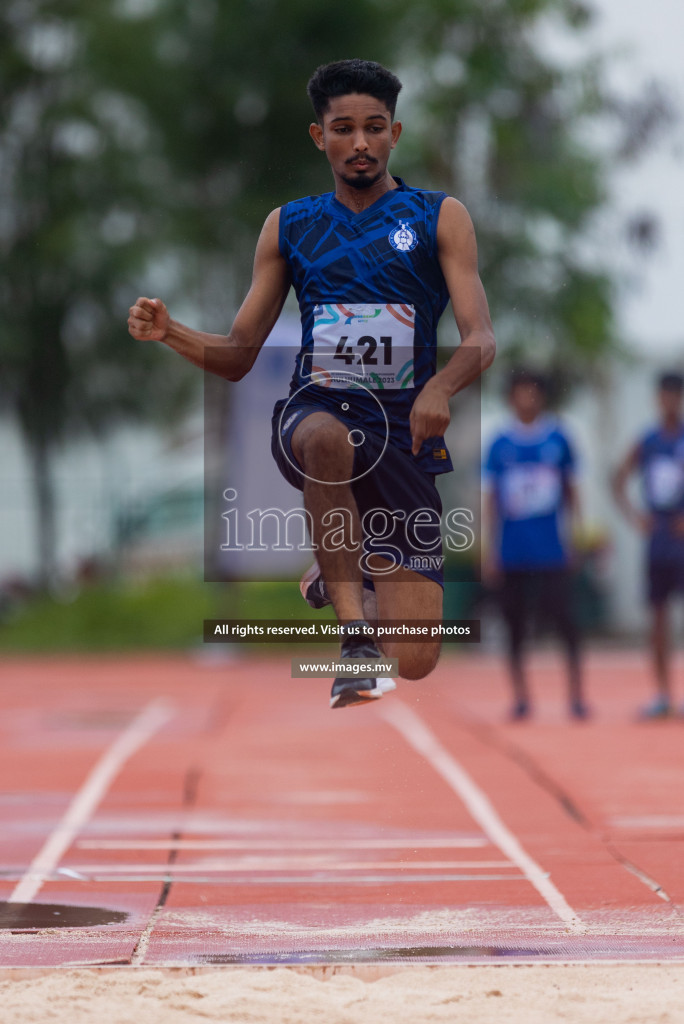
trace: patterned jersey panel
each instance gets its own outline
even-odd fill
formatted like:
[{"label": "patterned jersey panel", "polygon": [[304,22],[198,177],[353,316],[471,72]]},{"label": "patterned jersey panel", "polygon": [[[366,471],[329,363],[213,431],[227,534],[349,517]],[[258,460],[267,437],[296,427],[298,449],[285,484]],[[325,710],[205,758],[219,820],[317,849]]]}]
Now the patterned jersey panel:
[{"label": "patterned jersey panel", "polygon": [[[411,188],[396,178],[398,187],[385,193],[367,209],[356,214],[337,200],[333,193],[301,199],[282,206],[280,220],[280,250],[288,261],[300,308],[302,327],[302,347],[297,357],[290,394],[304,390],[309,398],[335,409],[343,392],[348,413],[382,434],[389,427],[391,441],[404,449],[410,448],[408,417],[417,392],[436,371],[436,327],[450,297],[437,255],[437,224],[444,193]],[[443,454],[444,445],[426,441],[420,460],[428,472],[443,472],[452,467]],[[439,458],[432,456],[432,450],[440,450]]]}]

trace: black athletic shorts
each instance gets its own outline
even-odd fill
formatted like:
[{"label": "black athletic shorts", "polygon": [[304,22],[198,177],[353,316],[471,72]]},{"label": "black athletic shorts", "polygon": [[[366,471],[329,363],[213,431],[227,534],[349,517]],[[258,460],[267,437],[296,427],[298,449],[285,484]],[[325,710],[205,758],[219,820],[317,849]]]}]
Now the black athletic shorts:
[{"label": "black athletic shorts", "polygon": [[669,536],[665,532],[655,533],[650,539],[647,554],[647,596],[650,604],[656,606],[662,604],[674,594],[684,594],[684,538]]},{"label": "black athletic shorts", "polygon": [[[442,503],[434,481],[434,475],[425,472],[417,466],[411,456],[397,449],[373,432],[360,429],[358,424],[346,423],[344,418],[316,405],[295,403],[284,398],[275,405],[272,422],[272,453],[281,473],[289,483],[299,490],[303,487],[304,475],[292,451],[291,440],[294,430],[309,414],[326,411],[350,428],[349,441],[355,447],[351,486],[362,523],[364,558],[373,554],[385,557],[396,565],[401,565],[433,580],[443,586],[443,560],[441,530]],[[365,579],[368,579],[367,567],[363,566]]]},{"label": "black athletic shorts", "polygon": [[646,571],[648,603],[654,605],[663,604],[675,594],[684,594],[684,559],[675,557],[668,561],[657,559],[649,558]]}]

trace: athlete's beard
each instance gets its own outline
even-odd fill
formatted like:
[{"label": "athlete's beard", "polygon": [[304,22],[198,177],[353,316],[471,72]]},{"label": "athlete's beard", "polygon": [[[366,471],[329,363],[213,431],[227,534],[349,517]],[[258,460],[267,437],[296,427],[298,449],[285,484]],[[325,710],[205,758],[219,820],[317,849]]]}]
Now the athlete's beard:
[{"label": "athlete's beard", "polygon": [[[373,185],[382,178],[384,172],[380,172],[372,175],[367,172],[358,173],[353,176],[342,174],[342,180],[351,187],[360,190],[365,190]],[[372,163],[378,163],[374,158],[367,158],[367,162]]]}]

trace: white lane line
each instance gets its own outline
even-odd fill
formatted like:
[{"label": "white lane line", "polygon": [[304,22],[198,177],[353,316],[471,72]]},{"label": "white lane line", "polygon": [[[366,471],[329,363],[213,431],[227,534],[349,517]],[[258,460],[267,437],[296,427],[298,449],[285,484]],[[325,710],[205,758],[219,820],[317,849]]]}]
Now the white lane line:
[{"label": "white lane line", "polygon": [[341,836],[328,839],[258,839],[178,840],[160,839],[156,840],[134,839],[81,839],[76,844],[80,849],[141,850],[243,850],[313,850],[390,849],[410,850],[416,849],[480,848],[491,844],[486,838],[412,838],[378,838],[356,839]]},{"label": "white lane line", "polygon": [[34,898],[44,883],[56,869],[60,860],[78,833],[86,823],[127,760],[154,735],[171,716],[172,712],[167,702],[161,699],[152,702],[144,708],[103,754],[73,798],[62,818],[50,835],[9,897],[8,903],[28,903]]},{"label": "white lane line", "polygon": [[383,718],[399,732],[413,749],[425,758],[463,802],[474,819],[493,843],[518,867],[556,915],[563,921],[572,932],[581,933],[586,932],[586,926],[540,866],[524,849],[516,837],[504,823],[487,796],[443,745],[418,714],[399,700],[395,699],[378,709]]},{"label": "white lane line", "polygon": [[304,885],[344,886],[345,891],[368,884],[398,886],[405,884],[424,884],[464,882],[471,884],[475,882],[507,881],[527,885],[529,880],[522,875],[485,874],[481,875],[463,874],[400,874],[356,875],[350,878],[347,873],[334,874],[318,873],[312,875],[298,874],[257,876],[253,874],[222,876],[218,874],[186,875],[179,869],[177,873],[169,871],[159,875],[112,874],[94,875],[90,880],[94,882],[130,883],[135,882],[167,882],[189,884],[201,884],[255,887],[259,886],[284,885],[300,888]]},{"label": "white lane line", "polygon": [[249,871],[259,872],[312,871],[331,872],[361,870],[395,870],[399,874],[408,870],[437,870],[508,869],[519,872],[518,865],[505,860],[493,861],[343,861],[338,858],[333,862],[311,858],[272,858],[267,861],[245,858],[232,861],[214,861],[170,864],[112,863],[78,864],[69,868],[75,877],[91,877],[99,872],[151,874],[196,873],[225,872],[243,873]]}]

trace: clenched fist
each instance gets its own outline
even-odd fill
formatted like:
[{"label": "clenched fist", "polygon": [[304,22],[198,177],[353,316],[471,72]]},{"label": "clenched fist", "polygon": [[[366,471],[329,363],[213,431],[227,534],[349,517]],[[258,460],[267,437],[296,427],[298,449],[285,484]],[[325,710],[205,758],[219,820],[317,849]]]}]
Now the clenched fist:
[{"label": "clenched fist", "polygon": [[139,297],[129,311],[128,328],[130,335],[137,340],[145,341],[149,340],[164,341],[168,332],[170,317],[165,304],[159,299],[151,299],[144,297]]}]

